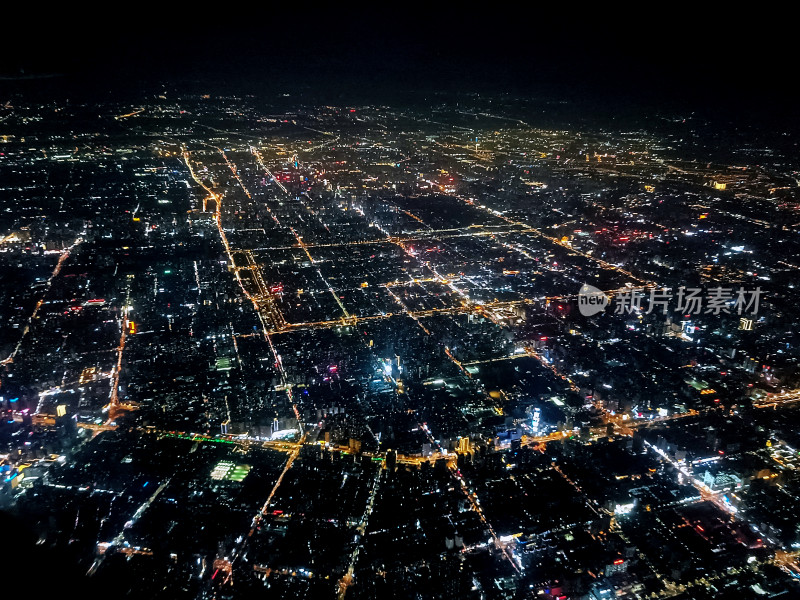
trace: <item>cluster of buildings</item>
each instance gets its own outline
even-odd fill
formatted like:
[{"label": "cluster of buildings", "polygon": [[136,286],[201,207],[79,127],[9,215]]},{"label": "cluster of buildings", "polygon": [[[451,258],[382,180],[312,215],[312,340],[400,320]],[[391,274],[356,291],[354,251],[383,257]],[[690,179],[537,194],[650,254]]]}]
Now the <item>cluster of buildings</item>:
[{"label": "cluster of buildings", "polygon": [[[473,107],[299,106],[288,112],[244,97],[168,93],[130,104],[34,105],[19,97],[0,110],[0,318],[0,505],[33,529],[38,543],[59,557],[109,590],[189,598],[305,597],[536,598],[699,598],[708,593],[777,598],[796,591],[800,530],[797,526],[798,321],[795,163],[777,150],[701,160],[697,145],[682,155],[685,121],[665,130],[543,129],[521,120],[513,102],[472,97]],[[585,284],[607,295],[608,309],[584,315],[577,296]],[[695,310],[682,301],[688,288],[709,299],[717,288],[715,310]],[[758,294],[759,304],[737,305],[736,289]],[[612,304],[621,297],[637,298],[619,311]],[[655,290],[676,290],[667,303]]]}]

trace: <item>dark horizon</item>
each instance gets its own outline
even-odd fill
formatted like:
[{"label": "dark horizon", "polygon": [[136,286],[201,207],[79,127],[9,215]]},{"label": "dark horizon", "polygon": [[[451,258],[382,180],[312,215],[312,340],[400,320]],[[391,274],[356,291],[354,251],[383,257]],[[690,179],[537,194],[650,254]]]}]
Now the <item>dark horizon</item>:
[{"label": "dark horizon", "polygon": [[527,16],[481,15],[469,18],[451,15],[388,15],[383,22],[377,16],[355,16],[330,10],[313,15],[282,13],[238,17],[245,23],[208,22],[193,26],[174,17],[153,24],[134,21],[105,25],[76,25],[29,30],[24,27],[10,32],[0,63],[0,90],[47,75],[54,94],[62,87],[81,86],[125,95],[160,82],[211,84],[256,93],[276,87],[310,89],[321,96],[336,94],[357,98],[387,98],[412,91],[511,93],[523,96],[540,95],[577,102],[584,107],[667,107],[793,127],[797,119],[790,96],[792,54],[784,27],[773,18],[723,16],[690,20],[670,14],[632,24],[610,14],[576,16],[553,13]]}]

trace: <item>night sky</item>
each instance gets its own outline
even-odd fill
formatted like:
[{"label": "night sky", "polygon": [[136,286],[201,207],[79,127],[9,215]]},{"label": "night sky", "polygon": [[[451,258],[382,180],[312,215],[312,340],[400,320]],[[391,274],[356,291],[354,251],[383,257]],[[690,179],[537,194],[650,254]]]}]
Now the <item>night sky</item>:
[{"label": "night sky", "polygon": [[479,91],[550,94],[576,101],[677,107],[689,110],[712,110],[742,118],[780,122],[795,115],[790,97],[795,50],[785,16],[727,12],[712,15],[673,7],[642,7],[629,13],[594,10],[588,13],[574,6],[519,12],[500,5],[483,5],[475,9],[428,10],[392,5],[380,12],[362,13],[355,8],[338,4],[320,11],[281,5],[257,12],[227,4],[228,13],[187,9],[192,16],[153,14],[135,7],[121,19],[65,11],[60,15],[49,14],[45,22],[31,15],[19,18],[3,39],[0,75],[15,78],[21,75],[61,74],[72,80],[124,90],[159,81],[203,81],[254,89],[271,84],[309,87],[325,92],[377,93],[389,99],[396,91]]}]

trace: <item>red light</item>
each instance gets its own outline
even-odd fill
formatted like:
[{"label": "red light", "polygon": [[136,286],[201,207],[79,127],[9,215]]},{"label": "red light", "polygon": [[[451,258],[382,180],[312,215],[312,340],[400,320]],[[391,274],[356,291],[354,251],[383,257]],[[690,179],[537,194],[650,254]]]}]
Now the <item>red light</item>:
[{"label": "red light", "polygon": [[617,565],[621,564],[625,561],[622,559],[618,559],[614,561],[614,564]]}]

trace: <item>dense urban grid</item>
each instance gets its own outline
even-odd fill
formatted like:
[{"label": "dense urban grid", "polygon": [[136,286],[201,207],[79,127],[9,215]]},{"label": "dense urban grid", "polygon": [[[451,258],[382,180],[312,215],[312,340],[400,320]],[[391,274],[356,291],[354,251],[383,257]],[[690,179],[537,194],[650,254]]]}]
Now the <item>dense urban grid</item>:
[{"label": "dense urban grid", "polygon": [[800,577],[800,306],[800,170],[795,139],[711,123],[693,114],[653,114],[645,121],[614,126],[574,120],[543,127],[529,118],[540,105],[510,95],[429,95],[422,103],[323,106],[287,93],[264,97],[163,89],[134,101],[37,102],[12,94],[0,106],[0,507],[23,533],[7,543],[44,573],[59,563],[72,583],[119,597],[164,598],[498,599],[503,598],[795,598]]}]

